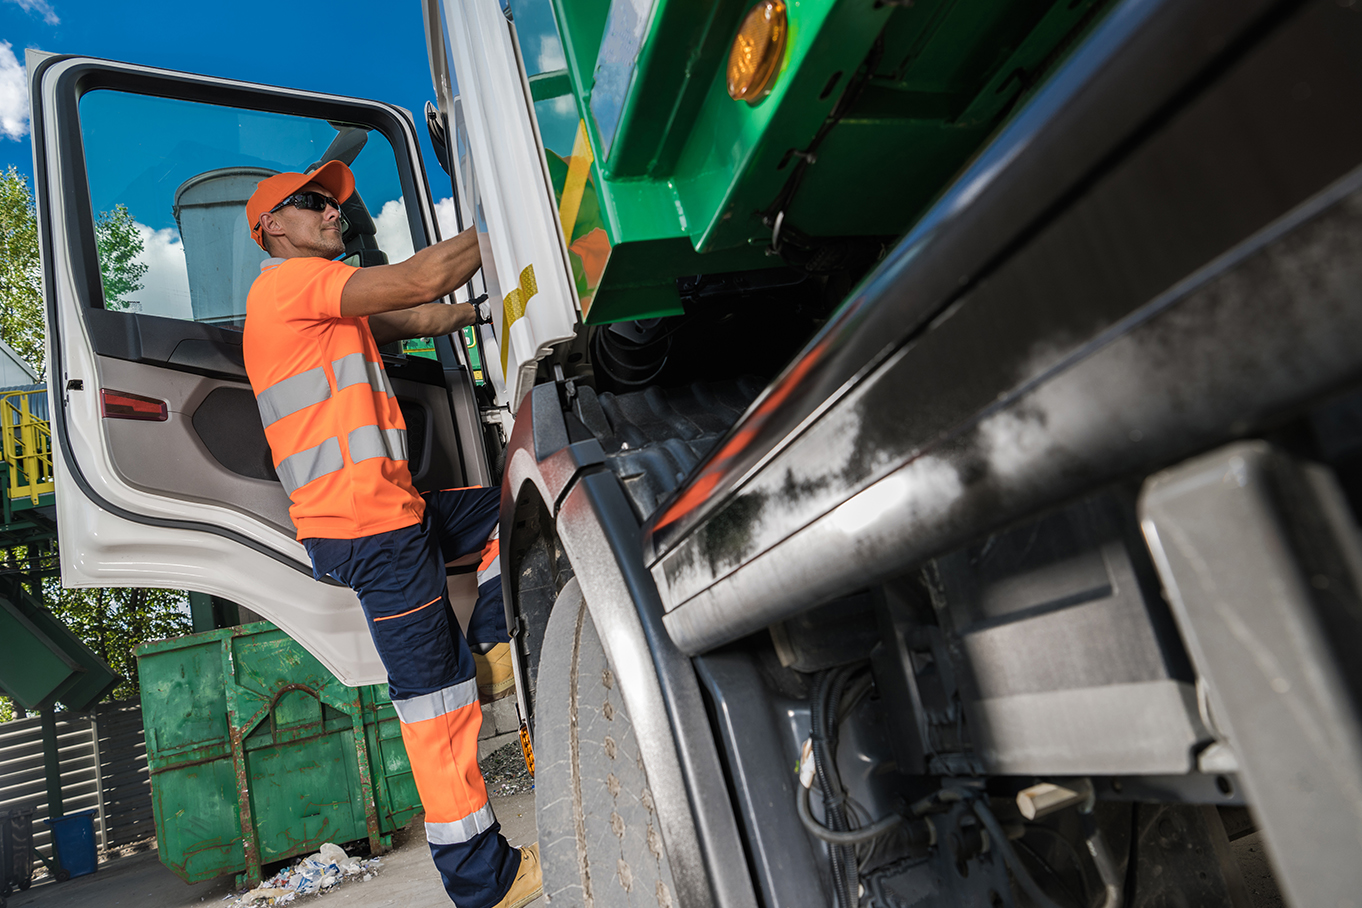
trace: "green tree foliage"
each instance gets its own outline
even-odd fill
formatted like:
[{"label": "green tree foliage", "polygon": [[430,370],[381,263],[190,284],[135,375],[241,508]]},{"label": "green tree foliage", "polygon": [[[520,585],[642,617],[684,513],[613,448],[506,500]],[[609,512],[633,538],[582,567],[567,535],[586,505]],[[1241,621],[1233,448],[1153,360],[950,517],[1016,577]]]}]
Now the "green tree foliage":
[{"label": "green tree foliage", "polygon": [[[43,297],[34,199],[26,177],[12,164],[0,178],[0,337],[13,348],[42,376],[45,370]],[[96,241],[106,302],[109,309],[127,309],[133,301],[128,297],[143,287],[142,280],[149,267],[139,259],[144,251],[144,242],[128,209],[120,203],[113,210],[99,213],[95,223]]]},{"label": "green tree foliage", "polygon": [[48,578],[44,583],[44,605],[123,679],[113,690],[112,699],[136,698],[140,691],[134,649],[144,642],[180,636],[193,632],[187,597],[182,591],[134,588],[106,589],[63,589],[57,578]]},{"label": "green tree foliage", "polygon": [[19,173],[15,166],[11,165],[0,178],[0,337],[20,354],[41,376],[44,371],[44,328],[39,255],[34,201],[25,176]]},{"label": "green tree foliage", "polygon": [[128,297],[143,287],[142,280],[149,267],[139,259],[144,249],[144,242],[126,206],[119,204],[111,211],[101,212],[96,220],[95,231],[106,307],[115,310],[126,310],[132,302]]}]

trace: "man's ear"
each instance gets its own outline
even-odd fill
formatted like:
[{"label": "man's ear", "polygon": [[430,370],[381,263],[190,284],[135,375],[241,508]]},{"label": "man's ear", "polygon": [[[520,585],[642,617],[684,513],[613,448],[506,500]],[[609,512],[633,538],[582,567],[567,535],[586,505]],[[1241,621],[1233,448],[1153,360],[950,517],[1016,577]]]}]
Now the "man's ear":
[{"label": "man's ear", "polygon": [[282,237],[286,234],[283,225],[269,212],[263,212],[260,217],[259,223],[266,251],[269,255],[274,255],[272,237]]},{"label": "man's ear", "polygon": [[283,226],[277,221],[272,213],[268,212],[263,212],[260,217],[260,224],[262,232],[274,236],[283,236],[285,232]]}]

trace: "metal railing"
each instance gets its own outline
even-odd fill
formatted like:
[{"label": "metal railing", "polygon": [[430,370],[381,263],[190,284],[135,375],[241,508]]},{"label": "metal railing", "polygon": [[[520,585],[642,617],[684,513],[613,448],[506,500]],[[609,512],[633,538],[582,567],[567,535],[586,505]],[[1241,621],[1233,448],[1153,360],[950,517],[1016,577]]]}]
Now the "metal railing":
[{"label": "metal railing", "polygon": [[54,492],[52,441],[48,421],[34,413],[30,400],[30,395],[46,395],[45,391],[16,391],[0,395],[0,451],[8,477],[6,494],[10,499],[28,497],[36,506],[40,495]]}]

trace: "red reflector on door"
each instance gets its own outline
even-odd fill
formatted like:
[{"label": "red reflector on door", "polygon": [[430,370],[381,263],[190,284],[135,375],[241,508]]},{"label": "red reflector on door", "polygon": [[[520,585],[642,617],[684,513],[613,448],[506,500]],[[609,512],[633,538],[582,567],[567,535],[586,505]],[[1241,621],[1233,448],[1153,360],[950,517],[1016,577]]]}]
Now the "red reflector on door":
[{"label": "red reflector on door", "polygon": [[165,421],[168,417],[167,404],[162,401],[129,393],[107,389],[101,389],[101,400],[102,416],[106,418],[158,421]]}]

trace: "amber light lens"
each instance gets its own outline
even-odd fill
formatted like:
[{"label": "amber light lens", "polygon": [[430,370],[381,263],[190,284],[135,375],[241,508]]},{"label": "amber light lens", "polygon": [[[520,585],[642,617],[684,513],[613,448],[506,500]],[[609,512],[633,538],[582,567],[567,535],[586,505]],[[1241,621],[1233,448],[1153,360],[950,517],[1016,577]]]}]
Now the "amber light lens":
[{"label": "amber light lens", "polygon": [[779,69],[784,53],[788,28],[785,4],[779,0],[762,0],[746,16],[731,47],[727,71],[727,90],[733,99],[755,103],[765,97]]},{"label": "amber light lens", "polygon": [[101,388],[102,415],[106,418],[114,418],[151,421],[165,421],[169,417],[166,402],[125,392]]}]

